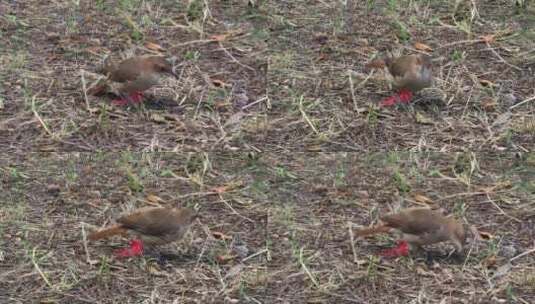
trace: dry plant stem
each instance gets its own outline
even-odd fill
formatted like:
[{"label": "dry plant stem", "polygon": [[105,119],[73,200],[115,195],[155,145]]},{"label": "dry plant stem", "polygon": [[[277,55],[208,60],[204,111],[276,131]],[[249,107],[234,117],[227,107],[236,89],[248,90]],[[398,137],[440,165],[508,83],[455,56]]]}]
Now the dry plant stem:
[{"label": "dry plant stem", "polygon": [[55,289],[47,277],[43,272],[36,261],[36,251],[37,247],[34,247],[32,250],[31,259],[32,263],[42,278],[45,282],[48,287],[52,289]]},{"label": "dry plant stem", "polygon": [[82,234],[82,238],[85,254],[86,258],[86,262],[91,265],[95,264],[96,262],[95,260],[91,260],[87,244],[88,244],[87,239],[87,235],[85,230],[85,226],[86,224],[82,222],[81,225]]},{"label": "dry plant stem", "polygon": [[352,250],[353,258],[353,262],[356,263],[357,263],[358,260],[355,246],[354,235],[352,227],[352,223],[350,222],[348,222],[348,227],[350,238],[350,242]]},{"label": "dry plant stem", "polygon": [[214,238],[211,233],[207,226],[203,224],[201,224],[202,229],[206,236],[204,243],[203,241],[203,246],[200,253],[199,254],[196,263],[195,267],[196,269],[199,265],[205,252],[208,245],[209,245],[209,241],[214,239]]},{"label": "dry plant stem", "polygon": [[38,112],[37,111],[35,104],[36,96],[38,95],[34,95],[32,98],[31,105],[32,111],[34,115],[38,120],[46,132],[54,139],[56,139],[56,135],[52,133],[46,124],[41,118]]},{"label": "dry plant stem", "polygon": [[514,105],[509,108],[511,110],[519,106],[527,103],[531,101],[535,100],[535,95],[533,96],[532,96]]},{"label": "dry plant stem", "polygon": [[241,66],[254,72],[256,72],[256,70],[251,67],[247,65],[243,64],[232,55],[223,45],[221,41],[218,41],[221,50],[222,50],[236,63]]},{"label": "dry plant stem", "polygon": [[268,97],[266,96],[263,97],[257,100],[242,107],[241,110],[244,110],[257,104],[265,100],[268,100]]},{"label": "dry plant stem", "polygon": [[242,259],[242,262],[244,262],[255,257],[268,252],[268,249],[263,249],[259,251],[246,257]]},{"label": "dry plant stem", "polygon": [[500,211],[500,213],[515,221],[519,223],[521,223],[523,222],[519,219],[508,214],[493,201],[495,200],[492,200],[489,194],[490,193],[486,193],[488,200],[489,201],[493,204],[494,207]]},{"label": "dry plant stem", "polygon": [[498,54],[495,50],[489,43],[490,42],[486,42],[486,44],[489,50],[503,63],[519,71],[522,71],[522,69],[515,65],[511,64],[504,59],[503,57]]},{"label": "dry plant stem", "polygon": [[202,39],[200,40],[194,40],[182,43],[176,44],[170,47],[173,48],[179,48],[190,45],[195,44],[202,44],[214,42],[214,40],[212,39]]},{"label": "dry plant stem", "polygon": [[304,247],[301,247],[299,253],[299,262],[302,268],[309,277],[311,281],[312,281],[316,288],[318,288],[320,287],[318,282],[317,280],[310,271],[304,262],[303,257],[303,253]]},{"label": "dry plant stem", "polygon": [[354,90],[355,90],[353,82],[351,75],[351,71],[349,69],[348,72],[348,77],[350,85],[350,91],[355,111],[358,111],[358,105],[356,99],[355,93]]},{"label": "dry plant stem", "polygon": [[85,77],[84,75],[85,71],[82,69],[80,69],[80,73],[82,85],[83,94],[84,96],[84,100],[86,105],[86,109],[88,112],[92,112],[90,110],[90,106],[88,100],[87,93],[87,89]]},{"label": "dry plant stem", "polygon": [[314,125],[307,115],[304,109],[303,104],[304,97],[302,96],[301,95],[299,102],[299,109],[304,119],[309,125],[316,134],[319,135],[319,132]]},{"label": "dry plant stem", "polygon": [[254,223],[255,222],[251,219],[242,215],[238,212],[225,200],[221,194],[222,193],[219,193],[219,197],[222,202],[235,214],[244,219],[252,223]]},{"label": "dry plant stem", "polygon": [[511,262],[518,259],[522,257],[530,254],[535,252],[535,247],[518,255],[510,259],[509,262]]}]

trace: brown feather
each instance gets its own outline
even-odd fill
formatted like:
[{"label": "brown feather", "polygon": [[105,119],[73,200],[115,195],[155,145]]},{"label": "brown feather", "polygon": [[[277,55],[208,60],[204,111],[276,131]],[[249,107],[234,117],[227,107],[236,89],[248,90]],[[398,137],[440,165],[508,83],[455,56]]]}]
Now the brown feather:
[{"label": "brown feather", "polygon": [[122,225],[118,224],[119,225],[114,225],[103,229],[92,233],[88,236],[89,240],[93,241],[101,239],[108,238],[115,235],[126,235],[126,229],[123,228]]},{"label": "brown feather", "polygon": [[380,233],[390,232],[391,228],[385,225],[377,225],[379,226],[374,226],[367,228],[360,229],[355,232],[355,235],[358,237],[362,237]]},{"label": "brown feather", "polygon": [[118,92],[129,94],[136,92],[141,92],[150,89],[152,86],[157,85],[160,79],[160,75],[164,73],[174,75],[172,64],[163,56],[136,56],[124,60],[117,64],[108,59],[104,64],[102,68],[100,69],[102,73],[108,75],[108,79],[113,82],[122,83],[123,85],[118,88]]}]

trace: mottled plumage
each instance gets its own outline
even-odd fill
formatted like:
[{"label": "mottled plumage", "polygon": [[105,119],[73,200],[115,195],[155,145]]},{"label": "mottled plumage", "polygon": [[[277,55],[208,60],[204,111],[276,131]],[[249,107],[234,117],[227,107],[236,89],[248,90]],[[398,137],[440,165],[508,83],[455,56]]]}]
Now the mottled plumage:
[{"label": "mottled plumage", "polygon": [[396,90],[408,89],[414,93],[422,89],[432,85],[432,77],[431,58],[426,55],[407,55],[395,58],[391,57],[386,57],[384,61],[386,66],[393,78],[393,85]]}]

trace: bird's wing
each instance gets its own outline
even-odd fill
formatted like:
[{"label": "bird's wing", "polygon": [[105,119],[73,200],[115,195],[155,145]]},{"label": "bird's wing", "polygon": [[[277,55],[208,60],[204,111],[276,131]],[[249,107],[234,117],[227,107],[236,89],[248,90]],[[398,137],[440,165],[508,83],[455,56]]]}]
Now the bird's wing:
[{"label": "bird's wing", "polygon": [[126,82],[121,86],[120,91],[127,93],[132,93],[138,91],[144,91],[149,89],[155,85],[159,83],[159,76],[155,73],[146,73],[144,74],[140,74],[134,79]]},{"label": "bird's wing", "polygon": [[160,236],[167,233],[176,228],[176,214],[167,208],[146,208],[122,217],[117,220],[117,222],[122,224],[126,228],[134,230],[146,235]]},{"label": "bird's wing", "polygon": [[112,66],[114,69],[109,71],[109,79],[116,82],[121,82],[132,81],[136,79],[140,74],[143,67],[143,61],[136,57],[135,57],[124,60],[120,64]]},{"label": "bird's wing", "polygon": [[[405,233],[414,234],[423,234],[436,231],[440,229],[442,224],[441,218],[442,220],[441,214],[433,210],[423,208],[419,209],[414,209],[394,214],[384,216],[380,219],[385,222],[389,226],[400,230]],[[410,212],[410,216],[406,214]]]},{"label": "bird's wing", "polygon": [[411,56],[407,56],[399,58],[398,58],[394,60],[392,59],[391,58],[390,63],[388,66],[389,71],[392,75],[392,76],[396,78],[401,77],[399,78],[405,77],[406,73],[411,70],[412,64],[413,66],[415,59]]}]

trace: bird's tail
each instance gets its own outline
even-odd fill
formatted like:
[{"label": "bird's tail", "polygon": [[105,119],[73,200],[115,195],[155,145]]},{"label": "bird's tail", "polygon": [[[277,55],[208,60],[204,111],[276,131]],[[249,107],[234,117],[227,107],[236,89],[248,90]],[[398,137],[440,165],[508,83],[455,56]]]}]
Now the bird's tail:
[{"label": "bird's tail", "polygon": [[380,233],[384,233],[390,231],[391,227],[390,227],[386,225],[377,225],[379,226],[374,226],[367,228],[360,229],[355,232],[357,233],[355,233],[357,237],[362,237]]},{"label": "bird's tail", "polygon": [[110,237],[116,235],[120,234],[122,235],[126,234],[126,229],[121,226],[123,225],[117,224],[92,233],[88,236],[89,239],[93,241]]}]

